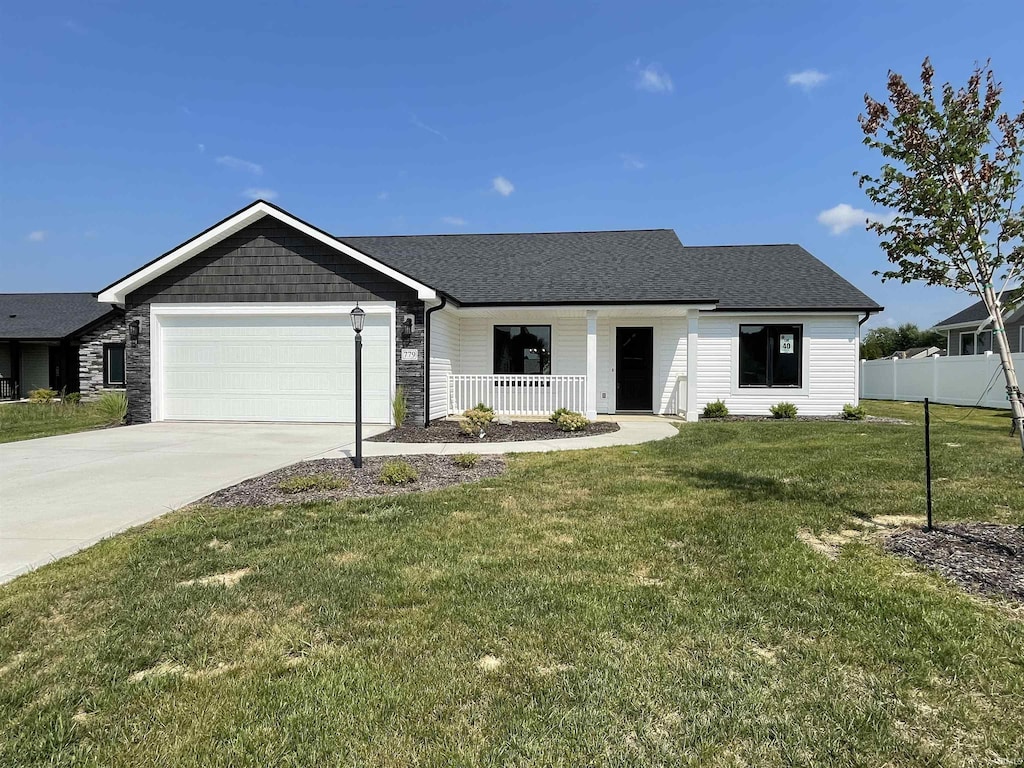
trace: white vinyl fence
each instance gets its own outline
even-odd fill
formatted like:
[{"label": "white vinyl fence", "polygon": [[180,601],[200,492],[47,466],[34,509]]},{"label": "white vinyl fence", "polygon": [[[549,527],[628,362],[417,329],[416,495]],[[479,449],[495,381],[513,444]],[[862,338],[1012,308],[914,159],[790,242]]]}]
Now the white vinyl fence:
[{"label": "white vinyl fence", "polygon": [[581,412],[586,410],[586,375],[546,375],[494,374],[490,375],[448,375],[449,403],[449,414],[459,414],[481,402],[492,408],[500,415],[515,416],[547,416],[559,407]]},{"label": "white vinyl fence", "polygon": [[[993,408],[1008,408],[1004,379],[998,354],[968,356],[934,357],[921,359],[861,361],[861,398],[903,401],[922,401],[926,397],[937,403],[972,406],[976,404]],[[1012,358],[1019,377],[1024,373],[1024,354],[1014,354]],[[982,396],[991,382],[991,388]]]}]

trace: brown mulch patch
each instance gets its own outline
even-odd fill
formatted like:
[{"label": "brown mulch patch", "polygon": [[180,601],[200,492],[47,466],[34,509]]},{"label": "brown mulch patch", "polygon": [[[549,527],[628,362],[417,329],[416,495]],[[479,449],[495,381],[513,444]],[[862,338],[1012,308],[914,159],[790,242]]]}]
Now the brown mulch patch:
[{"label": "brown mulch patch", "polygon": [[592,423],[583,430],[576,432],[565,432],[549,421],[527,422],[513,422],[507,425],[494,423],[488,429],[484,439],[462,432],[457,421],[435,420],[426,428],[411,426],[405,426],[368,438],[367,441],[402,443],[458,443],[473,444],[512,441],[547,440],[590,436],[618,431],[620,426],[613,422],[600,421]]},{"label": "brown mulch patch", "polygon": [[918,563],[936,571],[967,591],[985,595],[1006,597],[1024,603],[1024,526],[1003,525],[986,523],[957,523],[934,528],[931,532],[921,528],[902,530],[888,537],[885,542],[885,548],[896,554],[910,558]]},{"label": "brown mulch patch", "polygon": [[[350,459],[323,459],[301,462],[218,491],[195,502],[199,504],[227,507],[276,505],[339,500],[409,493],[440,489],[497,476],[505,472],[506,464],[503,456],[480,456],[473,468],[462,468],[455,463],[452,456],[364,457],[362,469],[355,469]],[[320,489],[291,493],[280,490],[277,486],[285,479],[326,474],[343,482],[344,488]],[[379,480],[380,469],[389,461],[402,461],[412,466],[419,475],[418,480],[400,485],[388,485]]]}]

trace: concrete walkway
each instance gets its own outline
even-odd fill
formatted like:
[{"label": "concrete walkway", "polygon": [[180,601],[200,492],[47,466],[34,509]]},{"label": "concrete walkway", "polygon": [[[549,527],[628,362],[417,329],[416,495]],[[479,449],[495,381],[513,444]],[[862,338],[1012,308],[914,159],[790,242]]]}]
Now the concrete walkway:
[{"label": "concrete walkway", "polygon": [[[682,420],[651,416],[616,416],[613,420],[621,425],[619,431],[592,436],[532,441],[461,443],[407,443],[363,442],[363,456],[422,455],[426,454],[447,455],[464,453],[495,454],[576,450],[624,445],[631,445],[663,439],[677,434],[677,424],[683,424]],[[336,458],[350,455],[350,446],[322,453],[318,458]]]}]

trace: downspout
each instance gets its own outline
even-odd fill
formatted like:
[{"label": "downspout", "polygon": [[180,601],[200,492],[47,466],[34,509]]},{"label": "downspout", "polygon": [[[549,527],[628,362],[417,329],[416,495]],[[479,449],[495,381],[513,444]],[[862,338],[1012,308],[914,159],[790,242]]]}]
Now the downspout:
[{"label": "downspout", "polygon": [[424,354],[425,358],[424,365],[424,402],[425,406],[424,421],[424,429],[430,425],[431,400],[430,364],[431,340],[430,325],[431,315],[436,311],[444,308],[447,304],[447,297],[442,294],[440,296],[440,302],[437,306],[426,309],[424,315]]}]

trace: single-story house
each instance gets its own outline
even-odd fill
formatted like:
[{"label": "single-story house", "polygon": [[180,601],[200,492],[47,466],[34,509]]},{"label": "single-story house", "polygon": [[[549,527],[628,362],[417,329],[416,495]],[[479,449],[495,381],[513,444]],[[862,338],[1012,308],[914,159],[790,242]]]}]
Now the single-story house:
[{"label": "single-story house", "polygon": [[81,392],[83,399],[90,399],[109,389],[125,389],[125,338],[124,311],[109,304],[98,304],[95,293],[18,293],[0,295],[0,400],[26,398],[32,390],[49,388],[59,392]]},{"label": "single-story house", "polygon": [[358,304],[366,313],[363,341],[364,420],[387,425],[397,386],[405,390],[410,421],[421,424],[459,412],[481,401],[508,415],[542,416],[561,406],[590,415],[622,413],[679,414],[693,420],[707,402],[722,398],[734,414],[763,414],[778,401],[793,401],[803,414],[834,414],[858,399],[860,325],[879,305],[797,244],[685,248],[672,230],[354,237],[332,235],[265,201],[256,201],[98,292],[97,302],[124,307],[127,325],[126,378],[130,417],[135,421],[186,420],[351,421],[354,414],[354,335],[348,314]]},{"label": "single-story house", "polygon": [[[933,326],[934,330],[945,332],[948,340],[947,355],[954,356],[984,354],[996,351],[993,342],[989,313],[983,300],[979,300],[968,307],[941,321]],[[1024,304],[1018,308],[1005,311],[1003,317],[1006,330],[1006,337],[1012,354],[1024,351]],[[1021,298],[1021,293],[1018,289],[1004,294],[1004,304],[1015,302]]]}]

